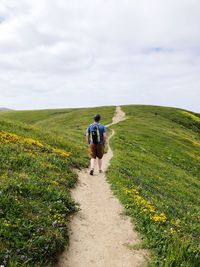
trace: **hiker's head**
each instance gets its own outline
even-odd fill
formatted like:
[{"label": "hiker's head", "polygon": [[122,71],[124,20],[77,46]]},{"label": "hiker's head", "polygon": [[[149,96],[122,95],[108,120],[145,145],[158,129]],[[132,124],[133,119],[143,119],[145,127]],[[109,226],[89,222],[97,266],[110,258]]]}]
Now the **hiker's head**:
[{"label": "hiker's head", "polygon": [[94,117],[94,121],[97,122],[99,122],[101,118],[100,114],[96,114]]}]

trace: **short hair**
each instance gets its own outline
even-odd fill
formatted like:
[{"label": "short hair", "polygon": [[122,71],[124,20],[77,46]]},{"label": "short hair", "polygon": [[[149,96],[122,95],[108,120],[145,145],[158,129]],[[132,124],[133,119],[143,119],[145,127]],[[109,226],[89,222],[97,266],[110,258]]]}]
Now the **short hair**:
[{"label": "short hair", "polygon": [[99,122],[101,118],[100,114],[96,114],[94,117],[94,121],[97,122]]}]

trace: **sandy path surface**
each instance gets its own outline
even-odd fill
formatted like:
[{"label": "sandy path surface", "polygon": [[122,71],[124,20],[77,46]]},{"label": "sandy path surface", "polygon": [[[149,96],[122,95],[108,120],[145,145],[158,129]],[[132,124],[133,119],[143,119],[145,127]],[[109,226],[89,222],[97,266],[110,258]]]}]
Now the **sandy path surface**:
[{"label": "sandy path surface", "polygon": [[[70,247],[64,251],[60,258],[57,267],[140,267],[146,266],[146,251],[142,250],[135,250],[128,248],[128,245],[138,244],[139,240],[137,233],[133,231],[133,226],[128,217],[122,214],[123,210],[122,206],[112,193],[109,184],[107,183],[105,173],[99,174],[97,169],[95,169],[95,173],[93,177],[88,174],[88,170],[79,171],[79,181],[77,186],[72,192],[72,196],[80,205],[81,211],[78,212],[73,218],[70,225]],[[104,155],[103,162],[103,171],[105,172],[113,155],[113,154],[108,142],[108,152]],[[117,107],[115,115],[111,124],[107,126],[123,121],[125,113],[121,111],[120,107]],[[113,130],[110,139],[114,133]]]}]

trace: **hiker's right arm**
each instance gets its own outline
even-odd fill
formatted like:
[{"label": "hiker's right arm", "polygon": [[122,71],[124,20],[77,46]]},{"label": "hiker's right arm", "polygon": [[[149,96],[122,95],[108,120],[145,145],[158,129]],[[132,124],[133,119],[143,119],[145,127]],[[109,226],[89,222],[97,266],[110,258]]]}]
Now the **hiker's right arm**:
[{"label": "hiker's right arm", "polygon": [[88,145],[90,142],[90,136],[88,132],[86,132],[86,141]]},{"label": "hiker's right arm", "polygon": [[86,130],[86,140],[87,144],[90,144],[90,133],[89,126]]}]

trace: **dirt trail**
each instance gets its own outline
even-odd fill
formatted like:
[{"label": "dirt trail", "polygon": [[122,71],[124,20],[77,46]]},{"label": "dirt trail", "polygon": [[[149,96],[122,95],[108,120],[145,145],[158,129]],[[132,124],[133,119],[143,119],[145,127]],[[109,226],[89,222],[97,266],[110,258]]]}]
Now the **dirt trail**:
[{"label": "dirt trail", "polygon": [[[123,209],[120,203],[112,194],[109,184],[107,183],[105,173],[99,174],[98,175],[98,170],[95,170],[95,176],[90,176],[87,169],[78,173],[79,177],[79,182],[77,186],[72,192],[72,196],[80,205],[81,210],[74,216],[70,225],[70,247],[64,251],[60,258],[57,267],[140,267],[146,266],[146,251],[142,250],[135,250],[128,248],[128,245],[133,245],[139,243],[139,238],[136,232],[133,231],[133,226],[128,217],[121,214],[123,213]],[[104,155],[103,162],[103,170],[105,172],[113,155],[113,154],[108,142],[108,152]],[[122,111],[120,107],[117,107],[115,115],[111,124],[107,125],[107,127],[123,120],[125,115]],[[114,133],[113,129],[109,140]]]}]

